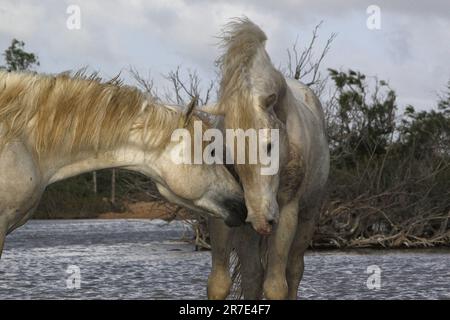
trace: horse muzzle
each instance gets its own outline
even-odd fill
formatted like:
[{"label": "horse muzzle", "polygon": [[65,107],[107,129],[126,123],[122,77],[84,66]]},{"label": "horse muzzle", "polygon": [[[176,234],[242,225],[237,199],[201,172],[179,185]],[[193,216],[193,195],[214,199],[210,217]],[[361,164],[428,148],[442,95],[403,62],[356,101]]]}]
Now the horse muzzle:
[{"label": "horse muzzle", "polygon": [[243,225],[245,223],[247,216],[247,209],[245,203],[243,199],[230,198],[223,201],[223,206],[227,212],[227,216],[224,220],[226,224],[230,227],[235,227]]}]

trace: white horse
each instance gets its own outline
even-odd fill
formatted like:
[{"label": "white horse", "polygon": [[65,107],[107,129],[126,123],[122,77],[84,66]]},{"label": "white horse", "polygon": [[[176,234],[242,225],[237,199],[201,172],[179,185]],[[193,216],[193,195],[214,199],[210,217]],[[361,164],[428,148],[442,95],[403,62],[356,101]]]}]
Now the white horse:
[{"label": "white horse", "polygon": [[245,218],[246,210],[241,187],[223,165],[176,165],[172,162],[171,153],[175,148],[192,148],[184,143],[171,141],[171,133],[181,125],[192,131],[194,120],[201,120],[191,115],[195,102],[191,103],[188,114],[158,104],[136,89],[122,85],[116,81],[103,83],[97,78],[80,76],[70,77],[66,75],[52,76],[0,72],[0,257],[6,235],[26,222],[32,215],[47,185],[86,172],[107,168],[124,168],[142,173],[153,179],[162,195],[170,201],[204,214],[224,219],[230,226],[239,225]]},{"label": "white horse", "polygon": [[247,221],[251,223],[254,230],[246,226],[232,230],[216,219],[210,219],[210,231],[212,250],[212,269],[208,283],[208,297],[212,299],[224,299],[229,293],[231,282],[229,271],[230,250],[235,247],[241,263],[242,283],[244,298],[257,299],[263,296],[269,299],[295,299],[303,272],[303,255],[312,238],[329,169],[329,150],[325,130],[324,114],[319,100],[308,87],[295,80],[287,79],[273,66],[265,49],[266,36],[260,28],[249,20],[245,18],[235,20],[228,24],[223,36],[224,55],[219,59],[222,75],[219,102],[216,106],[205,107],[203,111],[222,116],[224,128],[240,129],[259,128],[279,129],[279,140],[276,147],[268,136],[265,142],[267,150],[279,150],[280,171],[274,175],[261,175],[261,164],[243,164],[234,166],[243,186],[248,213]]}]

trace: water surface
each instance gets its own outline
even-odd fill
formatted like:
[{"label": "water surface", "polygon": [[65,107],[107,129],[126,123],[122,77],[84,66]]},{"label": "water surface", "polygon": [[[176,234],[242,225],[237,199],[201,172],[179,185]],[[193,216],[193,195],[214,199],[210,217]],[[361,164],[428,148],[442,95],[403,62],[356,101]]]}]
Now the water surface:
[{"label": "water surface", "polygon": [[[182,240],[191,236],[189,228],[180,222],[167,223],[159,220],[37,220],[31,221],[8,236],[0,265],[0,299],[206,299],[206,281],[210,268],[210,252],[196,252],[193,245]],[[360,250],[356,251],[310,251],[305,258],[305,271],[299,294],[302,299],[450,299],[450,251],[440,250],[401,251]],[[81,281],[79,289],[74,288],[73,274],[67,272],[74,270],[79,267]],[[371,289],[366,284],[374,270],[381,271],[379,290],[376,282],[369,281]]]}]

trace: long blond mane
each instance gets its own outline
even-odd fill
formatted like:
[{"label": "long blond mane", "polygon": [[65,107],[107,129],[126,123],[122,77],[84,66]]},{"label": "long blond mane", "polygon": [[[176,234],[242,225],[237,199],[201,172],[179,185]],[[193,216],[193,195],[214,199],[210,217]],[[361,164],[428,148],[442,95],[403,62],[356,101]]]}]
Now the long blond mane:
[{"label": "long blond mane", "polygon": [[[221,36],[221,46],[224,52],[217,61],[222,74],[219,93],[219,108],[227,114],[227,120],[228,124],[235,128],[252,128],[264,126],[264,117],[259,118],[255,115],[253,105],[260,102],[255,100],[254,96],[255,82],[253,77],[258,77],[259,84],[281,87],[285,86],[285,82],[279,71],[274,68],[270,59],[265,49],[265,44],[267,37],[263,31],[255,24],[247,18],[235,18],[225,26]],[[255,70],[254,66],[255,58],[259,52],[264,57],[258,75],[250,74]]]},{"label": "long blond mane", "polygon": [[224,27],[221,37],[221,46],[223,50],[223,54],[219,57],[218,62],[222,75],[220,93],[221,96],[230,96],[237,91],[246,90],[251,85],[248,73],[258,49],[264,49],[264,45],[267,38],[264,32],[255,24],[247,18],[235,18]]},{"label": "long blond mane", "polygon": [[27,138],[29,143],[39,155],[55,152],[76,152],[86,150],[109,150],[126,142],[133,130],[141,130],[143,139],[152,146],[162,146],[169,140],[173,130],[177,128],[181,113],[157,104],[152,99],[135,88],[123,85],[115,79],[103,83],[97,76],[85,76],[81,74],[70,76],[63,74],[55,76],[20,73],[0,72],[0,147],[13,139]]}]

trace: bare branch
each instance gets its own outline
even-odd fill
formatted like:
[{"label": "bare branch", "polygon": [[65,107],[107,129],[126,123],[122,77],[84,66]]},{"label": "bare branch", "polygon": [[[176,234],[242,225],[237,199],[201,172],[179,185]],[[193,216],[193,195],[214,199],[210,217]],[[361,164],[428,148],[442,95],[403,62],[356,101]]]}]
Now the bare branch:
[{"label": "bare branch", "polygon": [[157,96],[157,91],[154,85],[154,83],[150,70],[148,73],[146,77],[141,76],[137,69],[133,67],[130,67],[129,72],[134,80],[137,82],[139,88],[140,88],[154,98],[157,99],[158,95]]},{"label": "bare branch", "polygon": [[301,80],[311,87],[318,96],[320,96],[326,87],[327,77],[323,77],[320,71],[321,66],[325,57],[328,53],[331,47],[331,45],[337,35],[336,33],[332,33],[327,40],[318,57],[314,55],[315,48],[319,35],[319,30],[323,23],[322,21],[316,25],[307,46],[300,52],[298,48],[298,36],[291,48],[287,49],[287,56],[288,54],[286,75],[295,79]]},{"label": "bare branch", "polygon": [[187,69],[187,73],[185,77],[183,77],[180,66],[179,65],[175,71],[170,71],[166,77],[170,81],[172,89],[166,93],[166,97],[171,101],[173,101],[180,105],[183,105],[190,101],[195,97],[198,97],[199,105],[204,105],[208,103],[212,98],[212,94],[215,90],[215,82],[211,80],[205,90],[201,85],[201,80],[198,72],[194,70]]}]

